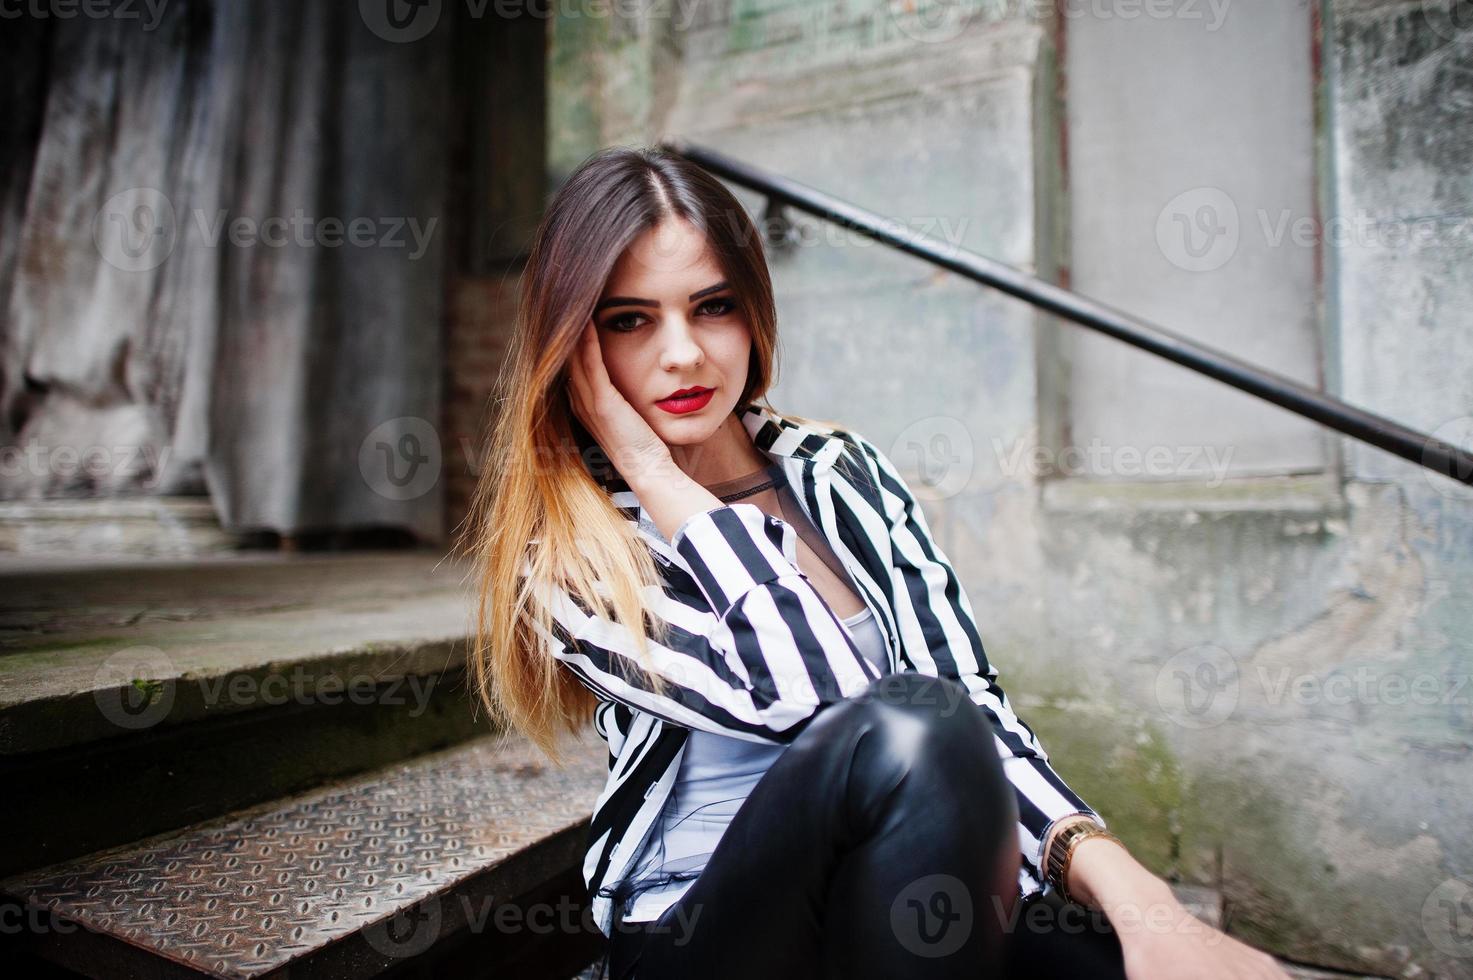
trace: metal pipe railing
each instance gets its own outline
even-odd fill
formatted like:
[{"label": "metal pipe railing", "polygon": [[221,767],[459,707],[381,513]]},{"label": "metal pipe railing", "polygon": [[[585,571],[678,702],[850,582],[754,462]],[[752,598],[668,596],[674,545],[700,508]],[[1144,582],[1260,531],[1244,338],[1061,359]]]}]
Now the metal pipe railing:
[{"label": "metal pipe railing", "polygon": [[761,193],[780,206],[789,205],[1021,299],[1065,319],[1097,331],[1204,374],[1460,482],[1473,486],[1473,453],[1379,415],[1360,409],[1325,393],[1025,273],[997,261],[915,231],[818,190],[684,140],[664,141],[662,148],[691,160],[718,176]]}]

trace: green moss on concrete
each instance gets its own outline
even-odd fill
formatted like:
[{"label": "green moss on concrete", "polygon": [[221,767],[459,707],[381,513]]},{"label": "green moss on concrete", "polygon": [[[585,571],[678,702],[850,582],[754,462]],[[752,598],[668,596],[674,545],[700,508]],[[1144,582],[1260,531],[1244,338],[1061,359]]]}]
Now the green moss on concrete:
[{"label": "green moss on concrete", "polygon": [[134,678],[128,683],[143,696],[145,703],[152,704],[164,695],[165,687],[165,682],[156,679]]},{"label": "green moss on concrete", "polygon": [[1060,775],[1103,819],[1142,863],[1162,877],[1210,884],[1204,868],[1184,866],[1181,835],[1188,801],[1180,766],[1165,739],[1151,725],[1102,711],[1081,711],[1078,707],[1046,702],[1028,709],[1025,720],[1034,729]]},{"label": "green moss on concrete", "polygon": [[609,43],[609,18],[570,15],[556,17],[551,26],[548,51],[548,168],[555,183],[603,145],[602,95],[604,51]]},{"label": "green moss on concrete", "polygon": [[[1326,922],[1325,899],[1344,891],[1334,884],[1334,868],[1305,836],[1306,819],[1286,809],[1283,780],[1265,785],[1261,775],[1241,767],[1199,773],[1193,780],[1193,792],[1199,801],[1191,832],[1212,842],[1223,851],[1222,889],[1226,905],[1228,932],[1255,946],[1311,962],[1344,969],[1375,971],[1388,965],[1366,959],[1362,936],[1379,932],[1363,916],[1369,909],[1356,910],[1354,896],[1344,895],[1348,905],[1332,919],[1345,923],[1345,931],[1337,935],[1307,924]],[[1319,911],[1300,907],[1306,900],[1319,903]]]},{"label": "green moss on concrete", "polygon": [[[1056,770],[1103,818],[1142,864],[1167,880],[1220,887],[1226,904],[1225,927],[1229,933],[1257,947],[1299,959],[1355,971],[1385,971],[1392,964],[1358,941],[1363,929],[1383,913],[1337,884],[1335,868],[1307,837],[1306,820],[1286,809],[1284,782],[1265,784],[1263,776],[1247,767],[1187,772],[1163,733],[1152,721],[1079,702],[1035,704],[1020,713],[1036,732]],[[1330,934],[1312,924],[1325,921],[1324,896],[1330,895],[1343,907],[1335,917],[1346,924],[1344,933]],[[1394,935],[1394,925],[1387,922],[1370,929],[1371,934]],[[1309,900],[1321,903],[1318,911],[1300,907]]]}]

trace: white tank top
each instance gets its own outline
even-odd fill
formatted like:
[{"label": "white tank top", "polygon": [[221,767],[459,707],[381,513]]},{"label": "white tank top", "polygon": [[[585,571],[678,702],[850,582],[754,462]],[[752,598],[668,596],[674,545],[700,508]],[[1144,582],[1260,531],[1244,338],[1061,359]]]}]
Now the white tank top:
[{"label": "white tank top", "polygon": [[[684,894],[705,864],[735,814],[772,762],[787,748],[786,744],[760,743],[692,729],[688,737],[676,780],[661,816],[652,831],[630,877],[636,879],[634,904],[624,916],[624,921],[653,921]],[[890,672],[884,638],[869,608],[842,620],[862,654],[884,675]]]}]

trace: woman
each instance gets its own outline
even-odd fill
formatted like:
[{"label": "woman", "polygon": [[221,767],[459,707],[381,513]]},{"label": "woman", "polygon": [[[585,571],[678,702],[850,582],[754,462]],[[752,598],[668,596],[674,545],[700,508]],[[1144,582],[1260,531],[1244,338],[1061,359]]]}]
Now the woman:
[{"label": "woman", "polygon": [[473,669],[478,693],[493,714],[560,761],[556,738],[591,721],[610,749],[610,774],[593,812],[583,873],[615,976],[899,976],[1284,977],[1269,958],[1201,924],[1104,829],[1104,821],[1054,773],[1033,731],[1015,715],[984,653],[968,598],[895,465],[868,440],[839,426],[776,412],[764,398],[775,376],[776,312],[761,240],[741,204],[715,179],[688,161],[658,151],[615,148],[594,155],[573,174],[550,203],[529,255],[492,449],[476,497],[471,547],[482,568]]}]

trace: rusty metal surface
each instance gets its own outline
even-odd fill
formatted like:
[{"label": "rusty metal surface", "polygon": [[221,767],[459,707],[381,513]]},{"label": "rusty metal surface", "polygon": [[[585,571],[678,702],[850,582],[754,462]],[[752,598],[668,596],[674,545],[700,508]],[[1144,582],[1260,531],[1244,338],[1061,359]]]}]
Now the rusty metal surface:
[{"label": "rusty metal surface", "polygon": [[18,875],[0,882],[0,889],[72,921],[218,977],[257,977],[438,893],[587,818],[606,775],[606,756],[598,739],[572,749],[566,769],[559,771],[525,740],[491,736],[345,783],[139,843]]}]

